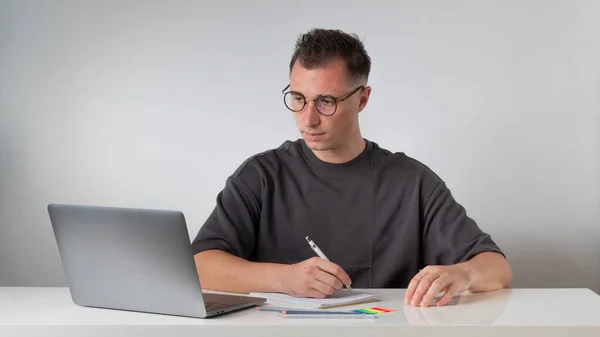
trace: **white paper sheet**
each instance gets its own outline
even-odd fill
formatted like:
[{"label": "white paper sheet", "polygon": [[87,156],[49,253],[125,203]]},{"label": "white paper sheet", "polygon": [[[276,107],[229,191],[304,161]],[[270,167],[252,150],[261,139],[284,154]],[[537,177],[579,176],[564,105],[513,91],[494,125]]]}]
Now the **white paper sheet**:
[{"label": "white paper sheet", "polygon": [[352,304],[360,303],[373,302],[377,300],[377,299],[374,295],[362,292],[343,290],[341,290],[336,292],[328,298],[321,299],[313,298],[300,298],[280,293],[264,293],[256,292],[249,294],[252,296],[259,297],[263,297],[267,299],[267,303],[275,305],[290,305],[299,307],[316,308],[318,309],[335,307]]}]

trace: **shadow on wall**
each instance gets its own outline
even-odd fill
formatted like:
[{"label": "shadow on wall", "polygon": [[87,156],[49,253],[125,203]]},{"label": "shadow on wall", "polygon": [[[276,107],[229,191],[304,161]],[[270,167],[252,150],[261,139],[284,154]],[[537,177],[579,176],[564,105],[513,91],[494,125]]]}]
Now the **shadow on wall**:
[{"label": "shadow on wall", "polygon": [[[513,271],[513,288],[588,288],[600,295],[600,275],[597,275],[600,262],[600,256],[598,247],[575,242],[568,242],[558,248],[550,239],[545,242],[540,238],[523,241],[506,245],[507,257]],[[569,245],[576,248],[569,249]]]}]

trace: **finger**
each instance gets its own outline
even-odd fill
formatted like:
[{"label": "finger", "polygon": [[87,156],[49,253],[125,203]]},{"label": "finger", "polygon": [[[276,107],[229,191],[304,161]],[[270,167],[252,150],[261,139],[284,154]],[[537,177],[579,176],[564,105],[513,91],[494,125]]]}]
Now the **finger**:
[{"label": "finger", "polygon": [[426,293],[423,297],[422,301],[420,303],[421,306],[427,307],[432,301],[437,294],[450,285],[451,279],[447,277],[439,277],[433,282]]},{"label": "finger", "polygon": [[327,297],[331,295],[335,292],[335,289],[329,285],[317,279],[314,279],[309,286],[323,295],[322,297]]},{"label": "finger", "polygon": [[410,305],[414,305],[411,302],[419,285],[425,276],[429,275],[429,270],[427,269],[423,269],[416,275],[415,275],[409,284],[409,285],[405,294],[405,303]]},{"label": "finger", "polygon": [[427,271],[422,270],[414,276],[410,282],[406,290],[404,298],[404,304],[409,304],[410,300],[411,300],[418,285],[420,281],[424,276],[428,274]]},{"label": "finger", "polygon": [[315,276],[317,280],[322,282],[337,290],[339,290],[343,289],[343,285],[341,281],[336,277],[324,271],[320,270],[319,270]]},{"label": "finger", "polygon": [[351,280],[348,274],[338,265],[334,263],[323,259],[318,260],[318,268],[334,276],[338,279],[345,285],[351,285]]},{"label": "finger", "polygon": [[420,304],[422,300],[424,295],[426,294],[429,289],[431,285],[439,276],[438,274],[429,273],[423,277],[420,281],[410,301],[411,305],[415,306]]},{"label": "finger", "polygon": [[458,291],[460,287],[460,283],[452,283],[447,289],[445,295],[440,298],[436,301],[435,305],[437,306],[441,306],[445,305],[455,296]]},{"label": "finger", "polygon": [[321,299],[327,297],[327,295],[316,289],[312,288],[305,292],[305,295],[302,297],[317,298]]}]

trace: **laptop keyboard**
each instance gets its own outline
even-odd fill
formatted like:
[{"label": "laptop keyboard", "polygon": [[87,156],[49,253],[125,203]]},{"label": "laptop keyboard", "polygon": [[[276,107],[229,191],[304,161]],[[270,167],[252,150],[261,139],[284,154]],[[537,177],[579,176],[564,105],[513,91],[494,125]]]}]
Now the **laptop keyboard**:
[{"label": "laptop keyboard", "polygon": [[231,308],[240,307],[240,308],[250,306],[257,303],[256,298],[224,294],[206,293],[203,292],[203,298],[204,302],[207,312],[214,311],[218,311]]}]

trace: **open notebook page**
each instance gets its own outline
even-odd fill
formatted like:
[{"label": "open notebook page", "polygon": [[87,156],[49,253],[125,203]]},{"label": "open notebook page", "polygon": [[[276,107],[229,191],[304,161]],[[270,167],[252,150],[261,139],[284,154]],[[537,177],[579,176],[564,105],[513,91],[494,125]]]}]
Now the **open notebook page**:
[{"label": "open notebook page", "polygon": [[371,294],[354,291],[342,290],[336,292],[328,298],[321,299],[311,298],[304,298],[294,297],[286,294],[278,293],[266,293],[254,292],[250,294],[252,296],[267,298],[267,303],[274,305],[288,305],[300,307],[315,308],[319,309],[322,308],[328,308],[352,304],[369,302],[373,302],[377,300],[375,296]]}]

